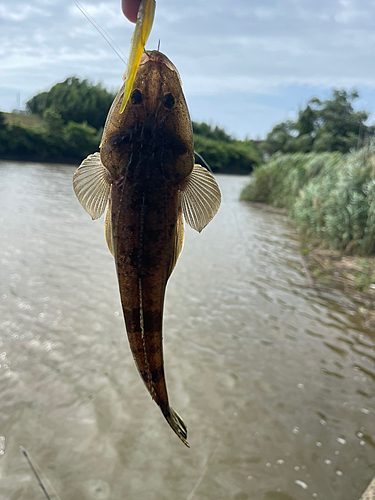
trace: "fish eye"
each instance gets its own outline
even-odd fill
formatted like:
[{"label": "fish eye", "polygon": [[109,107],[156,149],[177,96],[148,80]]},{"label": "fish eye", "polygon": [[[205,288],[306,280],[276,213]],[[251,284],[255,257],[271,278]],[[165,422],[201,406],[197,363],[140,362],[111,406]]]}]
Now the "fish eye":
[{"label": "fish eye", "polygon": [[174,96],[170,93],[168,93],[164,95],[163,102],[164,106],[169,109],[172,109],[175,103],[175,99]]},{"label": "fish eye", "polygon": [[141,90],[136,89],[132,92],[131,97],[131,103],[134,105],[140,104],[142,101],[142,95],[140,91]]}]

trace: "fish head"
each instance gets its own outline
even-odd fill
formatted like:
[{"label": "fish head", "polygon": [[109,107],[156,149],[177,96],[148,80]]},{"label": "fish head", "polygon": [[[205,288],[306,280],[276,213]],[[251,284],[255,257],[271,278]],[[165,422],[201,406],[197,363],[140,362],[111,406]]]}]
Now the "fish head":
[{"label": "fish head", "polygon": [[191,121],[184,96],[178,71],[173,64],[165,55],[158,51],[151,51],[143,54],[130,96],[124,111],[121,115],[120,110],[124,92],[124,84],[116,97],[109,112],[104,129],[100,148],[101,160],[103,164],[110,172],[113,178],[117,179],[126,175],[129,168],[151,168],[160,169],[160,175],[174,185],[181,183],[192,171],[194,164],[194,156],[193,135]]}]

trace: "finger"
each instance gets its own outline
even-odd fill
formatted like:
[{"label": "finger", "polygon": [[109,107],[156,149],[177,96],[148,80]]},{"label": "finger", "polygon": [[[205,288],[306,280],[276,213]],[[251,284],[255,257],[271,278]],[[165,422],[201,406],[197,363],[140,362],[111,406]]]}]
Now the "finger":
[{"label": "finger", "polygon": [[137,15],[140,3],[140,0],[122,0],[122,9],[123,13],[128,20],[134,23],[135,23],[137,19]]}]

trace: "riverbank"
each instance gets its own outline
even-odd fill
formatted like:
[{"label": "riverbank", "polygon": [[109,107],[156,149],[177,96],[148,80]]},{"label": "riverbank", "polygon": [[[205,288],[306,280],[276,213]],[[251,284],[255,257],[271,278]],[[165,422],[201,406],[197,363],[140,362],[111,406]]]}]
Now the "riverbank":
[{"label": "riverbank", "polygon": [[306,274],[311,285],[315,287],[330,288],[338,289],[345,294],[350,301],[353,309],[358,311],[365,319],[366,327],[373,329],[375,328],[375,257],[361,257],[342,254],[341,252],[326,248],[324,244],[316,245],[317,244],[303,242],[301,249],[301,256]]},{"label": "riverbank", "polygon": [[280,208],[286,208],[300,233],[311,239],[316,239],[332,248],[348,255],[354,254],[364,256],[375,255],[375,140],[368,145],[346,155],[335,153],[317,153],[285,155],[277,154],[253,171],[248,184],[240,194],[242,200],[261,202]]},{"label": "riverbank", "polygon": [[311,286],[327,287],[340,290],[347,296],[355,309],[365,318],[366,326],[375,329],[375,153],[375,140],[366,146],[345,156],[338,153],[317,153],[285,155],[277,154],[253,172],[247,186],[241,191],[241,200],[264,203],[285,211],[291,219],[300,236],[303,265]]},{"label": "riverbank", "polygon": [[73,158],[61,156],[45,156],[47,157],[41,156],[35,155],[35,156],[16,154],[10,154],[0,153],[0,161],[22,162],[23,163],[27,162],[34,163],[41,163],[60,164],[75,165],[79,166],[83,158],[81,157]]},{"label": "riverbank", "polygon": [[[98,150],[103,128],[95,122],[86,121],[78,122],[78,118],[75,114],[67,115],[53,107],[45,109],[42,114],[24,114],[0,112],[0,159],[12,161],[21,161],[78,164],[87,156]],[[194,147],[197,154],[196,163],[206,162],[215,173],[247,175],[261,163],[261,154],[252,140],[239,141],[234,138],[218,127],[213,127],[204,123],[193,122],[194,138]],[[105,113],[101,123],[105,124]]]},{"label": "riverbank", "polygon": [[[364,319],[366,328],[375,329],[375,256],[365,257],[354,255],[348,255],[342,252],[328,248],[326,244],[318,240],[308,240],[300,235],[301,243],[300,255],[303,268],[309,286],[324,290],[339,290],[347,297],[349,308],[359,313]],[[287,209],[274,207],[265,203],[249,201],[250,205],[265,211],[279,214],[288,215]],[[290,219],[291,224],[295,225],[295,221]]]}]

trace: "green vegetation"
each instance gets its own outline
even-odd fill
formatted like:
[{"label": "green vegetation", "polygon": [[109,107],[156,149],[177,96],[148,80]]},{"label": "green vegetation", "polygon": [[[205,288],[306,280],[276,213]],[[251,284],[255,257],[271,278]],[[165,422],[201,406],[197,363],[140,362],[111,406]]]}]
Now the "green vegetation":
[{"label": "green vegetation", "polygon": [[100,137],[98,131],[85,123],[68,122],[65,126],[60,116],[55,110],[47,109],[44,115],[44,119],[39,124],[32,126],[23,125],[22,120],[7,123],[6,114],[0,112],[0,157],[3,158],[27,160],[31,161],[76,162],[98,149]]},{"label": "green vegetation", "polygon": [[43,123],[43,119],[37,115],[31,114],[8,113],[4,113],[5,122],[8,126],[16,123],[21,124],[28,127],[32,127],[41,126]]},{"label": "green vegetation", "polygon": [[266,203],[277,207],[290,209],[294,204],[301,191],[302,187],[321,172],[327,164],[327,170],[336,162],[341,159],[340,153],[324,153],[320,154],[312,153],[308,154],[298,153],[291,155],[287,155],[277,154],[272,157],[264,164],[256,169],[251,177],[251,182],[246,186],[242,192],[242,198],[248,200]]},{"label": "green vegetation", "polygon": [[331,248],[363,255],[375,254],[375,140],[357,151],[344,155],[337,153],[317,153],[285,155],[277,154],[266,163],[254,171],[250,183],[241,193],[242,199],[268,203],[280,207],[286,207],[302,234],[326,242]]},{"label": "green vegetation", "polygon": [[99,85],[93,85],[85,80],[81,81],[77,78],[73,77],[55,85],[47,92],[43,92],[35,96],[27,102],[28,115],[6,114],[2,112],[0,120],[0,157],[5,158],[22,159],[27,160],[69,162],[77,163],[89,154],[97,150],[106,116],[114,96]]},{"label": "green vegetation", "polygon": [[[352,104],[358,97],[357,91],[333,90],[332,98],[322,101],[316,98],[312,98],[305,109],[299,112],[297,120],[284,122],[275,126],[262,145],[262,150],[270,155],[265,163],[254,169],[249,183],[241,193],[241,199],[265,203],[288,210],[302,236],[308,241],[323,242],[330,248],[342,252],[366,256],[375,255],[375,138],[375,127],[364,125],[370,114],[365,111],[355,111]],[[373,278],[372,272],[366,273],[361,270],[356,278],[356,287],[359,290],[367,285]],[[323,269],[317,268],[316,273],[321,273]]]},{"label": "green vegetation", "polygon": [[67,124],[70,121],[78,123],[86,123],[98,130],[104,126],[105,120],[115,95],[109,92],[99,84],[95,86],[86,80],[81,81],[75,77],[70,77],[64,81],[53,86],[49,91],[38,94],[29,100],[26,105],[28,111],[33,114],[43,117],[46,110],[53,110],[61,116],[63,123]]},{"label": "green vegetation", "polygon": [[306,153],[313,151],[318,152],[329,152],[338,151],[344,153],[355,147],[361,146],[368,138],[374,136],[375,128],[364,125],[370,114],[365,111],[354,111],[353,102],[360,96],[356,90],[349,93],[345,90],[334,89],[331,98],[323,101],[315,97],[310,99],[305,109],[300,110],[296,121],[289,120],[276,125],[268,135],[262,147],[271,155],[277,152],[290,153],[295,153],[299,152]]},{"label": "green vegetation", "polygon": [[[28,114],[0,114],[0,157],[7,158],[41,161],[53,161],[78,163],[89,154],[98,150],[100,139],[107,114],[115,95],[109,92],[99,84],[94,86],[86,80],[79,81],[75,76],[55,85],[47,92],[43,92],[30,99],[27,104]],[[260,154],[251,141],[237,141],[220,128],[201,123],[193,123],[195,148],[215,172],[248,174],[261,162]],[[197,158],[197,164],[202,162]]]},{"label": "green vegetation", "polygon": [[374,261],[370,259],[357,259],[356,263],[357,271],[355,274],[354,281],[355,289],[361,292],[366,291],[375,281],[375,270]]},{"label": "green vegetation", "polygon": [[[237,141],[230,136],[222,129],[218,127],[213,128],[205,123],[199,123],[193,122],[194,138],[194,143],[195,151],[201,155],[210,166],[214,172],[238,174],[249,174],[255,167],[261,163],[261,158],[260,153],[255,147],[253,141]],[[197,157],[197,164],[202,162]]]}]

